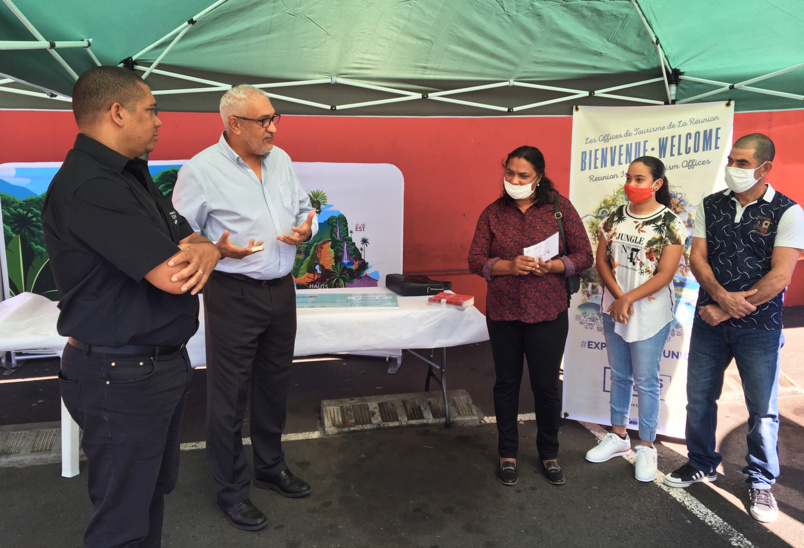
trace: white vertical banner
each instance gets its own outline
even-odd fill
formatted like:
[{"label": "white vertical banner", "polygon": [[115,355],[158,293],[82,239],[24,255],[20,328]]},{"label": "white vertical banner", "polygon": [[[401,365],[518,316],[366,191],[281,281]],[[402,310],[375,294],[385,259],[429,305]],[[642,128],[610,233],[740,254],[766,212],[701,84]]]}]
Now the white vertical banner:
[{"label": "white vertical banner", "polygon": [[[638,157],[646,155],[660,158],[665,165],[674,210],[688,228],[688,237],[682,259],[673,281],[676,304],[675,317],[661,363],[661,399],[658,433],[683,439],[686,416],[686,372],[690,333],[699,286],[689,270],[689,255],[695,212],[704,197],[722,185],[722,173],[732,141],[733,103],[710,103],[649,107],[576,107],[573,118],[570,189],[570,199],[584,221],[593,249],[597,248],[597,227],[609,212],[626,201],[622,188],[629,164]],[[610,375],[600,310],[602,283],[593,268],[582,277],[581,291],[573,297],[569,313],[569,331],[564,362],[563,404],[566,418],[602,424],[610,424]],[[638,428],[637,396],[634,390],[628,428]]]}]

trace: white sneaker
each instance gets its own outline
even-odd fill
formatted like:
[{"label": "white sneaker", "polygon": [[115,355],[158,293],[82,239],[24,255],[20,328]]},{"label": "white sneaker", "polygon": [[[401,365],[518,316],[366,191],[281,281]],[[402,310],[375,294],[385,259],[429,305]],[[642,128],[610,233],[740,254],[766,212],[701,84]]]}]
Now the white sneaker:
[{"label": "white sneaker", "polygon": [[614,457],[628,454],[631,450],[630,438],[627,434],[625,439],[620,438],[616,433],[608,433],[598,444],[598,445],[587,452],[585,458],[589,461],[595,463],[602,463]]},{"label": "white sneaker", "polygon": [[638,481],[645,482],[652,482],[657,477],[657,450],[653,447],[642,445],[638,445],[635,450],[636,452],[636,466],[635,477]]}]

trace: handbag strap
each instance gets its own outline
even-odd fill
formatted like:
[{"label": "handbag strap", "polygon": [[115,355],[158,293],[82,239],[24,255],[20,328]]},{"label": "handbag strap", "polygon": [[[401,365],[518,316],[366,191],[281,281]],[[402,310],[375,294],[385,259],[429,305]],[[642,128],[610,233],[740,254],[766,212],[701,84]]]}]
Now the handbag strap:
[{"label": "handbag strap", "polygon": [[563,223],[562,218],[563,216],[559,208],[559,194],[555,192],[554,199],[554,215],[557,221],[559,229],[560,236],[564,253],[561,255],[566,256],[567,247]]},{"label": "handbag strap", "polygon": [[[560,236],[563,246],[564,252],[562,256],[567,256],[567,250],[565,234],[562,220],[563,216],[559,208],[559,194],[555,192],[554,201],[554,215],[558,223]],[[569,308],[571,302],[571,294],[569,288],[569,279],[565,277],[565,282],[567,285],[567,303]]]}]

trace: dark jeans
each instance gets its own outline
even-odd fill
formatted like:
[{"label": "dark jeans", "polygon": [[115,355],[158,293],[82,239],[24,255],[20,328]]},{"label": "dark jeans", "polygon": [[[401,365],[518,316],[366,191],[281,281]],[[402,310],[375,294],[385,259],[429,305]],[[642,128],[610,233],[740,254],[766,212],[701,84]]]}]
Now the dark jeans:
[{"label": "dark jeans", "polygon": [[553,321],[530,323],[515,321],[487,321],[496,374],[496,382],[494,388],[494,401],[498,433],[498,450],[501,458],[517,458],[518,438],[517,419],[520,388],[523,372],[523,358],[527,359],[531,386],[534,396],[536,421],[538,429],[537,446],[540,460],[549,460],[557,457],[559,445],[558,439],[561,411],[561,395],[559,385],[559,375],[568,329],[568,315],[566,310]]},{"label": "dark jeans", "polygon": [[207,363],[207,455],[218,499],[227,506],[248,498],[252,474],[242,445],[242,429],[247,402],[251,401],[250,433],[254,457],[254,474],[263,477],[277,473],[286,468],[280,437],[285,427],[287,395],[296,334],[296,304],[293,278],[289,276],[277,286],[262,286],[213,273],[204,289]]},{"label": "dark jeans", "polygon": [[781,330],[770,330],[735,328],[727,325],[710,326],[698,318],[694,319],[688,361],[686,439],[689,461],[697,470],[712,471],[723,461],[720,453],[716,452],[717,403],[722,391],[725,370],[734,357],[742,383],[748,413],[747,452],[743,473],[747,474],[746,483],[752,488],[771,488],[780,472],[778,453],[779,416],[777,399],[778,395],[779,355],[785,339]]},{"label": "dark jeans", "polygon": [[86,547],[138,546],[160,547],[165,495],[174,489],[178,476],[180,442],[179,438],[187,389],[193,372],[186,351],[159,357],[84,355],[83,351],[67,344],[63,353],[60,375],[61,392],[65,405],[73,418],[83,430],[82,446],[88,461],[88,488],[93,510],[84,538]]}]

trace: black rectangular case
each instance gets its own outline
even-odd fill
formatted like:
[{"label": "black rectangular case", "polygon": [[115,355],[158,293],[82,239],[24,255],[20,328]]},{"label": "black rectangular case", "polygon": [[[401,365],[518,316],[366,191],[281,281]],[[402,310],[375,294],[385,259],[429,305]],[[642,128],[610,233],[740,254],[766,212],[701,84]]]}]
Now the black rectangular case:
[{"label": "black rectangular case", "polygon": [[451,282],[447,281],[435,281],[423,275],[388,274],[386,277],[386,287],[394,292],[403,296],[417,296],[437,294],[439,292],[451,289]]}]

